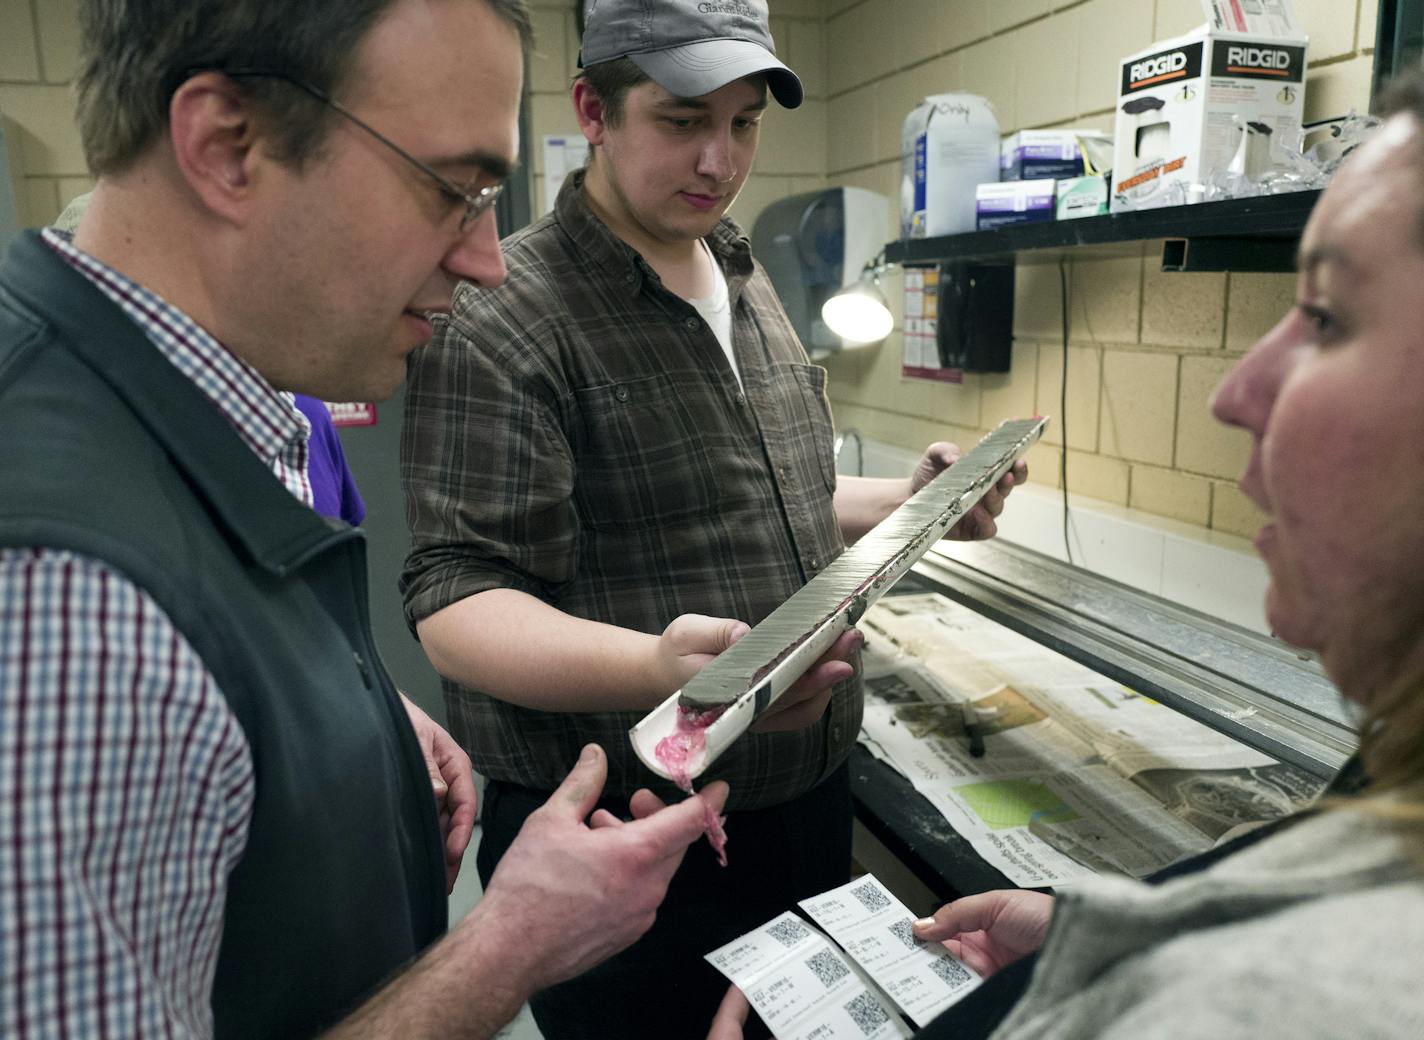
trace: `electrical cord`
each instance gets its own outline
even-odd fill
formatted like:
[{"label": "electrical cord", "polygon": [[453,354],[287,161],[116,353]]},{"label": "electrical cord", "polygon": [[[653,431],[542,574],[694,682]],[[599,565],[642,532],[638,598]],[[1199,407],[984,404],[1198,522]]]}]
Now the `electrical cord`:
[{"label": "electrical cord", "polygon": [[1069,295],[1066,258],[1060,256],[1059,264],[1061,299],[1062,349],[1062,369],[1060,391],[1060,406],[1059,417],[1061,438],[1060,465],[1060,486],[1062,490],[1063,520],[1062,534],[1065,552],[1070,565],[1074,564],[1069,533],[1069,501],[1067,477],[1067,455],[1068,451],[1067,414],[1068,351],[1069,345]]}]

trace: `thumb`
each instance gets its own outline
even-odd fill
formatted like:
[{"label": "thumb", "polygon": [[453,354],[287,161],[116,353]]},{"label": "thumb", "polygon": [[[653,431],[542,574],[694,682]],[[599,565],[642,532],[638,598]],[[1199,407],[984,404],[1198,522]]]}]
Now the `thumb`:
[{"label": "thumb", "polygon": [[947,468],[955,464],[962,456],[962,452],[957,444],[950,442],[937,442],[928,449],[937,461]]},{"label": "thumb", "polygon": [[442,803],[448,792],[448,785],[441,773],[440,766],[434,754],[433,742],[429,742],[425,739],[420,739],[419,743],[436,800]]},{"label": "thumb", "polygon": [[576,822],[581,822],[592,812],[601,794],[607,778],[607,759],[600,746],[592,743],[585,746],[578,761],[546,804],[555,810],[557,814],[570,817]]},{"label": "thumb", "polygon": [[722,629],[723,641],[722,645],[723,649],[728,648],[749,633],[751,629],[747,623],[735,620],[727,620]]},{"label": "thumb", "polygon": [[996,893],[984,893],[960,899],[941,907],[932,917],[916,920],[913,925],[914,934],[919,938],[929,940],[941,940],[968,933],[986,930],[992,925],[997,916],[999,902],[995,897]]}]

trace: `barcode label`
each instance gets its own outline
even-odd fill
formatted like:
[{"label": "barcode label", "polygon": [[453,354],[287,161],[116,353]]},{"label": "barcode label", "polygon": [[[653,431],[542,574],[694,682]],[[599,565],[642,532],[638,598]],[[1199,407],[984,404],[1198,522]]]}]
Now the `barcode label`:
[{"label": "barcode label", "polygon": [[882,1005],[868,992],[859,995],[843,1006],[853,1021],[860,1029],[864,1036],[870,1036],[890,1019]]},{"label": "barcode label", "polygon": [[807,966],[827,989],[831,988],[841,979],[849,974],[849,969],[841,958],[828,949],[817,953],[805,962]]},{"label": "barcode label", "polygon": [[956,961],[945,958],[940,958],[931,963],[931,969],[947,984],[953,987],[959,987],[971,981],[971,976],[967,970]]},{"label": "barcode label", "polygon": [[809,929],[798,920],[788,918],[771,925],[765,930],[775,939],[786,947],[793,947],[809,934]]},{"label": "barcode label", "polygon": [[878,888],[873,882],[868,882],[857,887],[851,889],[851,893],[868,911],[875,912],[890,906],[890,901]]},{"label": "barcode label", "polygon": [[912,949],[916,948],[917,942],[912,931],[912,921],[908,918],[904,918],[892,923],[889,927],[890,932],[896,936],[908,948]]}]

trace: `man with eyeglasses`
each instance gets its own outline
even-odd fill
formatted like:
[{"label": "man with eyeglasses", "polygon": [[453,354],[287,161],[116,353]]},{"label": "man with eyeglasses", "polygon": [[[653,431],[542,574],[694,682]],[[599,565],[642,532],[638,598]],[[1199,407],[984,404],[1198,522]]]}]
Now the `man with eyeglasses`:
[{"label": "man with eyeglasses", "polygon": [[[684,652],[686,627],[716,618],[727,642],[767,615],[957,456],[953,444],[932,444],[910,480],[836,479],[824,370],[811,364],[740,228],[725,216],[753,167],[765,107],[800,105],[802,84],[774,53],[765,0],[695,3],[676,0],[599,0],[588,3],[573,105],[592,154],[587,168],[566,181],[550,215],[506,240],[511,278],[498,288],[462,285],[431,343],[411,357],[402,459],[412,546],[402,580],[407,612],[443,681],[451,730],[488,779],[478,866],[485,877],[557,780],[559,761],[584,740],[597,740],[610,750],[610,800],[647,784],[668,799],[676,795],[637,761],[625,736],[630,726],[684,683],[707,658]],[[726,987],[702,955],[849,875],[851,815],[847,758],[860,728],[861,693],[850,662],[859,633],[847,634],[794,696],[726,751],[709,774],[731,783],[726,867],[702,844],[690,850],[647,937],[586,975],[535,996],[533,1013],[546,1037],[655,1036],[709,1020]],[[960,535],[987,537],[1020,468],[961,526]]]},{"label": "man with eyeglasses", "polygon": [[[401,701],[379,661],[370,631],[362,535],[314,514],[295,391],[337,401],[388,397],[458,280],[494,287],[506,276],[489,208],[516,156],[516,123],[529,18],[521,0],[82,0],[78,123],[97,186],[75,234],[28,233],[12,248],[0,276],[0,1036],[160,1036],[491,1036],[534,991],[581,971],[645,931],[683,852],[726,797],[723,785],[665,811],[640,795],[630,822],[595,810],[607,759],[594,744],[569,757],[573,771],[529,823],[474,912],[445,935],[447,890],[463,854],[474,807],[468,761],[439,728]],[[432,781],[451,790],[438,807]]]}]

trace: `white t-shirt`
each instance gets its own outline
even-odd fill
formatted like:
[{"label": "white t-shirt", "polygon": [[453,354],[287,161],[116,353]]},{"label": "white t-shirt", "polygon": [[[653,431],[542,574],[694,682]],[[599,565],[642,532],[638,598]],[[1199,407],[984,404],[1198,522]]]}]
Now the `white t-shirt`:
[{"label": "white t-shirt", "polygon": [[723,271],[704,240],[699,240],[712,270],[713,282],[712,294],[705,298],[687,300],[699,313],[716,336],[740,385],[741,380],[733,349],[731,328],[732,324],[727,283]]}]

